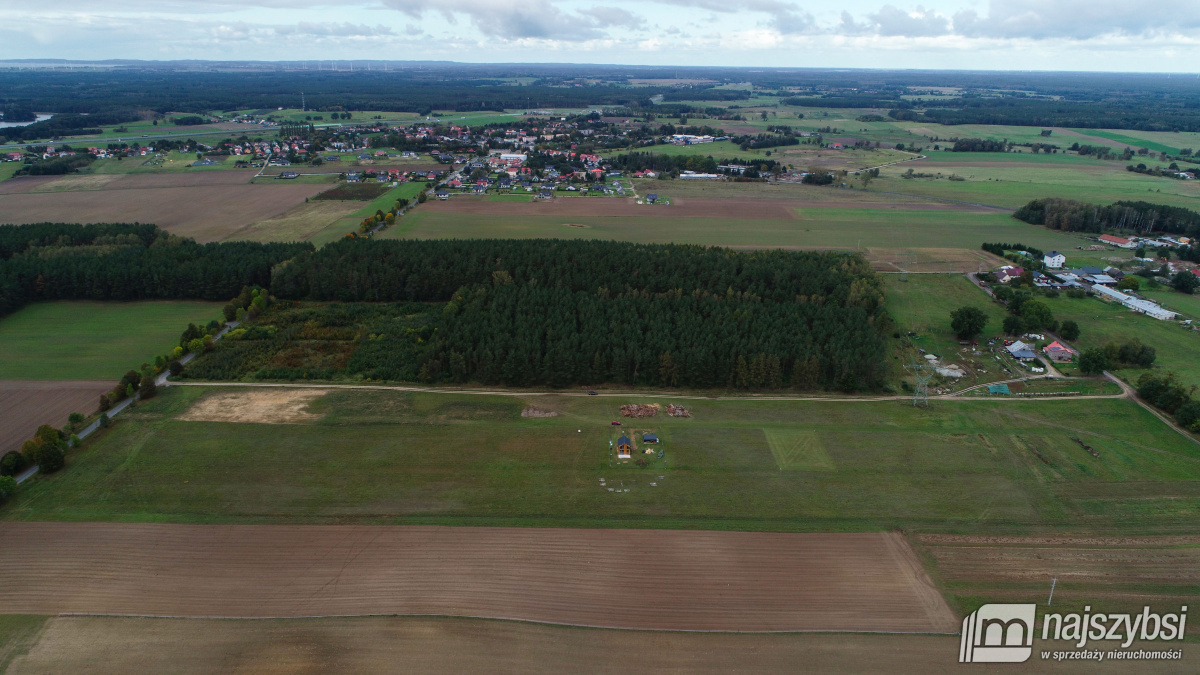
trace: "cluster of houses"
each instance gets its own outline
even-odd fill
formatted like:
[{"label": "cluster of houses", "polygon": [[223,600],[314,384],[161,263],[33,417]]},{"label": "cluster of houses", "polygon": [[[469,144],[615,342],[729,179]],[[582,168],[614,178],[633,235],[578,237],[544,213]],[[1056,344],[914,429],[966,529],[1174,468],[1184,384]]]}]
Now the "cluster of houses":
[{"label": "cluster of houses", "polygon": [[1177,237],[1162,235],[1154,238],[1136,237],[1121,237],[1113,235],[1105,234],[1096,238],[1099,242],[1125,249],[1152,248],[1189,245],[1190,241],[1189,237]]},{"label": "cluster of houses", "polygon": [[[1113,267],[1084,266],[1077,269],[1063,270],[1054,270],[1047,274],[1036,270],[1031,273],[1035,287],[1050,289],[1080,289],[1090,291],[1102,297],[1119,303],[1133,311],[1161,320],[1174,320],[1179,314],[1166,309],[1155,303],[1119,291],[1115,288],[1126,275],[1123,271]],[[1024,274],[1026,270],[1019,267],[1005,266],[996,271],[997,282],[1008,283]],[[1193,269],[1192,272],[1200,276],[1200,270]]]}]

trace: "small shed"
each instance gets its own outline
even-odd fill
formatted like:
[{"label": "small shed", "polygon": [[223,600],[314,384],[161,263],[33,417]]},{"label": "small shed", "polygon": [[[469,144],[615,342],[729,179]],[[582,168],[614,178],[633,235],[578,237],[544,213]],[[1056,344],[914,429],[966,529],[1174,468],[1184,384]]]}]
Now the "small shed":
[{"label": "small shed", "polygon": [[643,433],[643,442],[648,444],[659,443],[659,440],[655,434],[649,433]]},{"label": "small shed", "polygon": [[630,457],[633,448],[630,439],[626,436],[622,436],[618,438],[617,444],[618,456],[621,457]]}]

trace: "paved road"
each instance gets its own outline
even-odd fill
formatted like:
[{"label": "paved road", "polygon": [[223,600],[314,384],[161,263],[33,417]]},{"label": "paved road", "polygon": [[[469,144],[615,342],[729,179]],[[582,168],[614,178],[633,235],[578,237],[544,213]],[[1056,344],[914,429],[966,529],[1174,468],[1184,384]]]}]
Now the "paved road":
[{"label": "paved road", "polygon": [[[119,402],[106,412],[110,419],[114,417],[132,404],[134,400],[140,398],[139,393],[131,398],[127,398]],[[98,418],[75,435],[82,440],[100,428],[100,422]],[[33,466],[15,477],[18,484],[23,483],[38,472],[38,466]],[[156,377],[155,382],[157,387],[167,386],[168,382],[169,371],[165,371]],[[230,330],[237,326],[239,322],[231,320],[213,339],[218,340]],[[186,364],[195,358],[196,354],[189,352],[180,359],[181,363]]]}]

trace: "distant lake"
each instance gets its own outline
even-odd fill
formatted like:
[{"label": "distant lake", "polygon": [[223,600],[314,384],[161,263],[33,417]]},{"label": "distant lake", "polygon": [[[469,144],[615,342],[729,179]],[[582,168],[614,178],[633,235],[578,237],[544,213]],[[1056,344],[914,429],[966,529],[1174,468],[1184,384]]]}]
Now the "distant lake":
[{"label": "distant lake", "polygon": [[33,122],[0,122],[0,128],[6,128],[27,126],[34,123],[50,119],[54,115],[50,114],[36,114],[36,120]]}]

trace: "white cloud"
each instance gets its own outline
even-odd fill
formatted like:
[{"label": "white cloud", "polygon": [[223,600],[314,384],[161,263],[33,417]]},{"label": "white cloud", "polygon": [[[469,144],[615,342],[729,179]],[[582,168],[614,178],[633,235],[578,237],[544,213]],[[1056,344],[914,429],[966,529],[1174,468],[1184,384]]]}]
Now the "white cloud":
[{"label": "white cloud", "polygon": [[1126,0],[990,0],[986,17],[972,10],[959,11],[954,17],[954,31],[969,37],[1053,39],[1058,38],[1081,40],[1110,35],[1143,36],[1168,35],[1185,35],[1200,28],[1200,4],[1190,0],[1154,0],[1150,2],[1131,2]]}]

